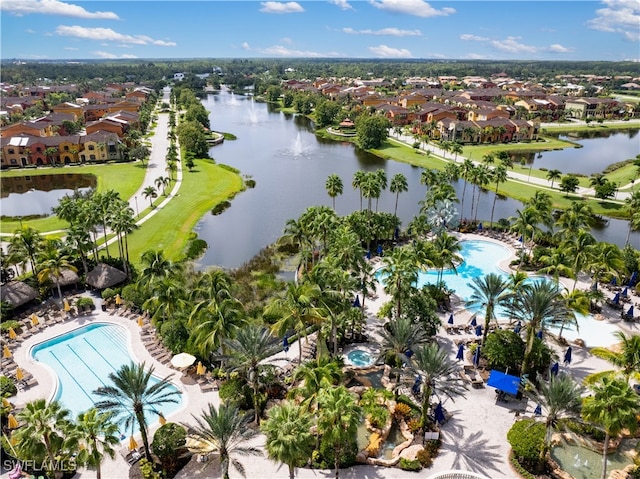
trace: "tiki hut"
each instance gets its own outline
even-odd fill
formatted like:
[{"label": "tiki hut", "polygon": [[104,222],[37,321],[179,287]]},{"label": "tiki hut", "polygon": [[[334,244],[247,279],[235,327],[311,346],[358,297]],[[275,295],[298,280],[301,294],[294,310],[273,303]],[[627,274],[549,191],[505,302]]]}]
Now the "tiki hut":
[{"label": "tiki hut", "polygon": [[0,297],[14,308],[16,308],[38,297],[38,291],[24,282],[16,281],[12,281],[0,286]]},{"label": "tiki hut", "polygon": [[61,277],[55,277],[52,275],[48,276],[51,281],[54,288],[58,286],[62,287],[77,283],[79,281],[79,277],[77,273],[69,269],[61,270]]},{"label": "tiki hut", "polygon": [[86,284],[97,289],[104,289],[115,285],[125,280],[127,276],[123,271],[104,263],[98,263],[95,268],[88,273],[86,279]]}]

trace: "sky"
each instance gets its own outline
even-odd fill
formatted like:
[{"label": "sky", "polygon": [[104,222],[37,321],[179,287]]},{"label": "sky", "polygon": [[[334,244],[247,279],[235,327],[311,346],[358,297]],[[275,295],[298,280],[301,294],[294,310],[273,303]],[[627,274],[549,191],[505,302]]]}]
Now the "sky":
[{"label": "sky", "polygon": [[159,0],[129,1],[0,0],[0,59],[64,59],[259,58],[328,58],[570,60],[640,61],[640,0],[566,1],[542,0],[533,1],[503,0],[438,1],[412,0],[223,1],[211,0],[187,1]]}]

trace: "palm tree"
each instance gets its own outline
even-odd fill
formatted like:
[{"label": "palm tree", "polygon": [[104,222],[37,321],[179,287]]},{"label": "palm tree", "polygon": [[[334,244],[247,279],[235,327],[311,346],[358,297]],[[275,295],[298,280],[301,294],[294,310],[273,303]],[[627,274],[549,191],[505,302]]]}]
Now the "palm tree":
[{"label": "palm tree", "polygon": [[40,264],[41,268],[37,275],[38,281],[42,283],[52,280],[57,287],[59,297],[62,302],[61,279],[65,270],[76,272],[77,268],[72,264],[72,260],[70,256],[63,253],[61,249],[58,249],[58,244],[57,240],[48,240],[45,249],[40,257]]},{"label": "palm tree", "polygon": [[394,215],[398,216],[397,215],[397,211],[399,195],[402,192],[408,192],[408,185],[406,177],[401,173],[395,173],[391,180],[390,187],[390,191],[396,194],[396,198],[394,211]]},{"label": "palm tree", "polygon": [[540,466],[543,466],[546,455],[550,450],[553,432],[558,429],[561,423],[563,418],[574,418],[579,417],[582,404],[582,395],[584,388],[576,382],[571,376],[565,374],[561,374],[557,376],[551,375],[550,379],[548,383],[541,378],[538,382],[537,388],[526,394],[531,400],[538,403],[541,407],[543,416],[546,416],[545,423],[546,432],[544,446],[540,452]]},{"label": "palm tree", "polygon": [[595,238],[588,231],[581,229],[573,232],[573,236],[561,245],[572,259],[573,272],[575,276],[573,287],[574,290],[577,285],[578,276],[582,272],[590,268],[593,262],[593,258],[594,246],[596,242]]},{"label": "palm tree", "polygon": [[601,427],[605,433],[603,448],[603,467],[601,479],[605,479],[607,475],[607,458],[610,438],[618,436],[626,428],[632,435],[638,428],[637,414],[640,409],[640,398],[624,380],[607,377],[603,377],[601,382],[592,387],[593,394],[583,399],[582,415],[585,420]]},{"label": "palm tree", "polygon": [[352,185],[353,189],[358,189],[360,194],[360,210],[364,209],[363,208],[363,198],[362,187],[365,180],[366,174],[363,170],[358,170],[353,174]]},{"label": "palm tree", "polygon": [[[631,217],[632,217],[629,222],[629,227],[625,241],[625,245],[629,244],[630,237],[634,224],[639,225],[640,221],[633,221],[633,215],[637,216],[640,209],[640,190],[634,192],[625,200],[625,204],[628,206]],[[638,169],[640,172],[640,165]]]},{"label": "palm tree", "polygon": [[309,412],[314,413],[318,408],[318,395],[323,388],[330,388],[338,385],[344,376],[340,363],[336,360],[322,356],[315,360],[307,361],[299,365],[294,371],[293,381],[299,385],[292,389],[289,394],[294,397],[300,394],[304,399],[303,404]]},{"label": "palm tree", "polygon": [[463,260],[462,256],[459,254],[461,250],[461,244],[457,237],[445,231],[440,231],[437,237],[432,241],[433,251],[431,262],[434,266],[438,268],[437,283],[438,285],[442,280],[445,267],[456,272],[456,266],[460,264]]},{"label": "palm tree", "polygon": [[387,326],[380,331],[380,358],[386,358],[388,354],[392,354],[398,358],[400,362],[406,362],[407,358],[407,351],[420,346],[428,342],[429,337],[424,330],[421,324],[414,322],[412,318],[400,317],[390,321]]},{"label": "palm tree", "polygon": [[465,306],[473,308],[478,307],[485,307],[485,320],[482,340],[482,344],[485,343],[489,327],[491,320],[496,320],[495,309],[502,307],[507,305],[511,298],[511,294],[509,290],[509,282],[496,273],[491,273],[482,277],[473,278],[472,283],[468,284],[473,292]]},{"label": "palm tree", "polygon": [[135,231],[138,227],[135,220],[135,213],[132,208],[128,207],[127,203],[123,201],[123,204],[114,215],[111,219],[110,226],[117,235],[122,264],[125,273],[129,274],[129,269],[128,265],[129,259],[128,240],[127,236]]},{"label": "palm tree", "polygon": [[150,207],[154,208],[153,207],[153,199],[157,198],[157,193],[156,189],[152,186],[148,186],[142,191],[142,195],[150,200]]},{"label": "palm tree", "polygon": [[222,479],[229,479],[229,467],[230,463],[245,478],[244,465],[233,456],[237,454],[243,456],[261,456],[262,452],[257,448],[245,444],[257,436],[258,430],[247,426],[250,419],[249,414],[241,414],[237,407],[224,404],[221,404],[217,410],[213,404],[209,404],[208,412],[203,411],[200,417],[192,416],[196,422],[196,426],[184,425],[188,428],[187,445],[191,453],[205,455],[214,455],[219,459],[222,472]]},{"label": "palm tree", "polygon": [[10,241],[8,249],[8,253],[12,263],[17,264],[24,264],[24,259],[29,258],[31,270],[35,276],[38,272],[37,265],[37,257],[43,246],[43,240],[38,231],[33,228],[25,226],[15,231]]},{"label": "palm tree", "polygon": [[344,451],[355,438],[357,429],[361,419],[361,409],[353,395],[344,386],[322,389],[319,395],[320,412],[318,419],[318,430],[322,436],[322,440],[334,453],[334,460],[335,478],[339,479],[340,459]]},{"label": "palm tree", "polygon": [[118,434],[118,428],[116,424],[111,421],[111,413],[100,413],[97,408],[92,408],[87,411],[79,414],[76,424],[82,443],[78,457],[79,461],[96,468],[96,478],[101,479],[101,464],[105,455],[109,456],[112,459],[116,456],[114,447],[118,445],[120,441]]},{"label": "palm tree", "polygon": [[460,166],[459,172],[460,176],[464,181],[463,190],[461,201],[461,209],[460,207],[461,214],[464,218],[464,203],[466,192],[466,188],[468,180],[472,172],[475,167],[474,163],[470,159],[466,158]]},{"label": "palm tree", "polygon": [[560,170],[556,169],[552,169],[547,172],[546,178],[551,181],[551,183],[550,187],[553,188],[554,181],[562,178],[562,173]]},{"label": "palm tree", "polygon": [[261,361],[278,351],[279,345],[264,327],[253,324],[251,324],[238,330],[234,339],[224,339],[229,354],[228,357],[231,370],[244,372],[244,375],[248,383],[253,389],[253,396],[254,416],[256,424],[260,423],[259,393],[260,377],[261,371],[265,366],[261,365]]},{"label": "palm tree", "polygon": [[77,435],[69,418],[69,411],[63,408],[59,401],[48,402],[44,399],[38,399],[26,404],[24,409],[17,414],[18,421],[23,424],[12,436],[16,441],[18,455],[20,459],[28,459],[43,465],[58,478],[62,478],[63,472],[58,468],[64,468],[68,461],[72,459],[71,454],[78,449]]},{"label": "palm tree", "polygon": [[332,198],[332,204],[335,212],[335,197],[343,193],[343,184],[341,178],[336,174],[332,174],[328,176],[325,185],[325,187],[329,196]]},{"label": "palm tree", "polygon": [[402,302],[409,296],[412,286],[417,280],[418,270],[421,265],[414,249],[410,247],[406,246],[393,249],[390,254],[382,258],[383,266],[380,272],[385,279],[384,289],[386,293],[391,295],[395,305],[396,318],[401,317],[402,307]]},{"label": "palm tree", "polygon": [[145,414],[150,412],[156,415],[160,414],[160,407],[165,404],[178,402],[177,398],[181,393],[178,389],[171,390],[170,375],[152,385],[151,379],[155,368],[151,367],[145,372],[145,364],[136,364],[132,362],[128,365],[124,365],[114,373],[109,373],[109,379],[112,384],[100,387],[93,392],[95,395],[106,398],[95,403],[95,407],[99,410],[113,413],[113,417],[117,419],[128,430],[136,421],[141,434],[147,460],[151,460]]},{"label": "palm tree", "polygon": [[571,258],[563,248],[554,248],[547,253],[540,256],[538,260],[545,267],[539,269],[537,273],[552,275],[555,283],[559,284],[559,277],[562,276],[570,278],[574,278],[574,272],[571,263]]},{"label": "palm tree", "polygon": [[598,242],[591,248],[592,257],[589,265],[592,272],[594,280],[597,281],[604,275],[609,274],[617,275],[619,272],[624,270],[624,261],[621,249],[615,244],[604,242]]},{"label": "palm tree", "polygon": [[110,219],[117,210],[117,201],[120,200],[119,193],[113,190],[109,190],[103,193],[96,192],[92,196],[90,204],[91,208],[95,211],[96,219],[102,227],[104,240],[104,246],[108,257],[110,258],[107,239],[107,229]]},{"label": "palm tree", "polygon": [[268,417],[261,425],[261,430],[266,436],[266,448],[269,458],[287,465],[289,469],[289,479],[294,479],[295,468],[306,464],[312,453],[314,441],[311,432],[312,418],[303,408],[292,401],[285,401],[269,409]]},{"label": "palm tree", "polygon": [[454,161],[457,162],[457,158],[458,154],[462,154],[463,152],[463,146],[460,142],[459,144],[457,141],[451,144],[451,152],[455,155],[454,157]]},{"label": "palm tree", "polygon": [[528,207],[521,210],[517,208],[516,212],[516,216],[509,218],[512,223],[512,228],[520,233],[522,238],[522,253],[520,262],[518,266],[518,270],[521,268],[526,251],[526,243],[529,237],[532,241],[536,233],[539,229],[537,225],[539,221],[540,215],[534,208]]},{"label": "palm tree", "polygon": [[439,396],[441,394],[453,400],[457,396],[463,396],[466,388],[461,378],[457,373],[459,368],[457,363],[449,358],[449,354],[436,343],[433,343],[417,348],[411,358],[411,362],[410,367],[414,373],[421,376],[424,389],[422,399],[422,415],[421,420],[424,428],[429,420],[428,415],[430,404],[431,395]]},{"label": "palm tree", "polygon": [[588,384],[592,384],[597,381],[606,376],[614,376],[621,374],[626,382],[633,378],[640,381],[640,335],[632,335],[628,336],[622,331],[616,331],[614,334],[620,343],[620,347],[614,351],[610,349],[602,347],[595,347],[590,350],[592,354],[608,361],[618,369],[614,370],[603,371],[589,375],[585,380]]},{"label": "palm tree", "polygon": [[490,227],[494,228],[493,227],[493,221],[496,202],[498,195],[498,189],[500,184],[506,182],[508,178],[507,168],[503,165],[499,165],[492,170],[492,179],[495,183],[495,187],[494,196],[491,213],[490,220]]}]

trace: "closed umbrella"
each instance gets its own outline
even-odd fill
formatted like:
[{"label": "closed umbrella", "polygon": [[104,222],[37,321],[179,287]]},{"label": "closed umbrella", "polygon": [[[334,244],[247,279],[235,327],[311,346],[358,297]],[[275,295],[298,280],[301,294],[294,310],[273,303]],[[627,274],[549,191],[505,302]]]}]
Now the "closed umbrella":
[{"label": "closed umbrella", "polygon": [[558,374],[559,370],[559,363],[557,362],[555,362],[552,366],[550,370],[551,374],[555,376]]},{"label": "closed umbrella", "polygon": [[132,436],[130,437],[129,446],[129,450],[132,451],[136,450],[138,449],[138,445],[134,437]]},{"label": "closed umbrella", "polygon": [[17,338],[17,335],[15,331],[11,326],[8,331],[9,338],[13,340]]},{"label": "closed umbrella", "polygon": [[8,399],[3,397],[2,400],[2,406],[6,408],[11,408],[12,406]]},{"label": "closed umbrella", "polygon": [[458,348],[458,351],[456,357],[457,360],[461,360],[464,359],[464,345],[465,344],[461,343]]},{"label": "closed umbrella", "polygon": [[359,299],[359,295],[356,295],[355,300],[353,302],[353,307],[355,307],[360,308],[361,306],[360,300]]},{"label": "closed umbrella", "polygon": [[142,316],[139,316],[137,320],[137,323],[139,327],[143,327],[144,325],[144,320]]},{"label": "closed umbrella", "polygon": [[478,225],[478,230],[482,230],[483,229],[483,225],[481,221]]},{"label": "closed umbrella", "polygon": [[195,356],[187,353],[180,353],[176,355],[171,359],[171,365],[176,368],[180,369],[185,368],[192,365],[195,361]]},{"label": "closed umbrella", "polygon": [[534,411],[534,415],[539,416],[543,415],[542,414],[542,411],[541,406],[542,405],[538,404],[535,409]]},{"label": "closed umbrella", "polygon": [[621,297],[623,298],[627,298],[628,296],[628,289],[626,286],[623,291],[621,293]]},{"label": "closed umbrella", "polygon": [[64,310],[65,312],[69,312],[71,309],[70,305],[67,299],[65,299],[63,305]]},{"label": "closed umbrella", "polygon": [[615,304],[619,304],[620,297],[620,293],[616,293],[612,300],[613,303]]},{"label": "closed umbrella", "polygon": [[542,339],[543,337],[543,332],[541,329],[536,335],[536,336],[538,339]]},{"label": "closed umbrella", "polygon": [[521,332],[522,325],[520,321],[515,325],[514,330],[514,331],[517,335],[518,334]]},{"label": "closed umbrella", "polygon": [[38,318],[35,314],[31,316],[31,320],[32,326],[36,327],[37,326],[39,325],[39,320]]},{"label": "closed umbrella", "polygon": [[166,424],[166,419],[161,412],[160,414],[159,412],[159,423],[162,425]]},{"label": "closed umbrella", "polygon": [[288,352],[289,348],[288,335],[285,334],[284,338],[283,339],[283,349],[285,353]]},{"label": "closed umbrella", "polygon": [[617,285],[617,281],[616,277],[612,277],[610,284],[613,286],[616,286]]},{"label": "closed umbrella", "polygon": [[116,294],[115,300],[115,304],[117,305],[121,305],[122,303],[122,299],[120,295],[118,294]]},{"label": "closed umbrella", "polygon": [[415,395],[419,394],[421,385],[422,383],[422,379],[420,375],[416,375],[416,377],[414,383],[412,387],[412,393]]},{"label": "closed umbrella", "polygon": [[200,375],[204,375],[205,374],[206,370],[205,366],[203,365],[201,361],[199,361],[196,370],[196,374]]},{"label": "closed umbrella", "polygon": [[634,307],[632,304],[626,314],[626,315],[630,317],[633,317],[634,311]]},{"label": "closed umbrella", "polygon": [[629,286],[634,286],[636,282],[637,278],[637,271],[634,271],[631,276],[629,280]]},{"label": "closed umbrella", "polygon": [[592,284],[590,289],[593,291],[597,291],[598,289],[598,285],[597,281],[594,281]]},{"label": "closed umbrella", "polygon": [[481,350],[480,346],[479,348],[478,346],[473,357],[473,362],[474,366],[478,366],[480,358]]},{"label": "closed umbrella", "polygon": [[567,365],[571,363],[572,359],[572,348],[570,345],[564,355],[564,361],[565,365]]},{"label": "closed umbrella", "polygon": [[379,244],[377,247],[377,253],[379,256],[382,255],[383,251],[382,245]]},{"label": "closed umbrella", "polygon": [[474,314],[470,322],[470,325],[475,327],[477,325],[476,316],[475,314]]},{"label": "closed umbrella", "polygon": [[369,250],[367,250],[366,254],[366,258],[369,259],[371,259],[371,251]]},{"label": "closed umbrella", "polygon": [[24,378],[24,373],[23,371],[19,366],[16,371],[15,376],[18,381],[22,381]]},{"label": "closed umbrella", "polygon": [[476,336],[482,336],[482,327],[481,325],[477,325],[475,329],[475,332]]},{"label": "closed umbrella", "polygon": [[3,350],[3,358],[7,359],[12,357],[12,354],[7,345],[4,345]]},{"label": "closed umbrella", "polygon": [[446,421],[446,417],[441,403],[441,401],[436,407],[434,410],[434,419],[441,424],[442,424]]},{"label": "closed umbrella", "polygon": [[15,429],[19,427],[19,424],[17,420],[13,414],[9,414],[8,417],[8,425],[9,429]]},{"label": "closed umbrella", "polygon": [[453,325],[454,323],[454,318],[453,313],[451,313],[449,318],[448,320],[448,324],[449,324]]}]

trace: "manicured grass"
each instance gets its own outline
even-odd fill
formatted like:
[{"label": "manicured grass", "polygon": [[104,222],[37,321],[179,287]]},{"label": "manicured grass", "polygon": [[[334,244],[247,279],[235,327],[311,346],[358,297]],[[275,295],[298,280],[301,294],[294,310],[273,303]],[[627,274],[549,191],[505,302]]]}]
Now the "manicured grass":
[{"label": "manicured grass", "polygon": [[195,167],[192,172],[183,169],[183,181],[177,196],[173,198],[170,202],[155,215],[142,225],[140,229],[129,235],[129,252],[132,263],[139,264],[141,254],[150,249],[163,250],[167,259],[176,260],[181,258],[190,233],[198,221],[212,209],[218,203],[229,198],[242,189],[242,180],[240,176],[210,161],[204,160],[195,160]]},{"label": "manicured grass", "polygon": [[521,151],[547,151],[575,147],[575,144],[570,142],[551,137],[543,137],[543,141],[524,143],[512,143],[506,144],[502,143],[483,145],[464,145],[462,155],[476,161],[482,161],[483,157],[489,154],[496,156],[497,152],[504,151],[514,152]]},{"label": "manicured grass", "polygon": [[[147,168],[140,163],[111,163],[102,165],[65,166],[65,167],[10,170],[2,171],[0,177],[35,176],[57,174],[94,174],[97,179],[97,192],[103,192],[111,189],[119,192],[121,198],[126,200],[134,194],[142,183]],[[22,221],[22,225],[32,227],[42,232],[52,231],[65,228],[69,225],[55,216]],[[0,232],[5,233],[12,233],[21,226],[18,218],[14,220],[3,220],[0,225]]]},{"label": "manicured grass", "polygon": [[630,120],[628,121],[622,121],[611,124],[600,124],[594,121],[589,124],[591,125],[577,125],[573,123],[557,124],[546,126],[540,129],[544,133],[546,131],[552,132],[561,131],[571,132],[586,131],[611,131],[632,129],[636,129],[640,128],[640,120]]}]

